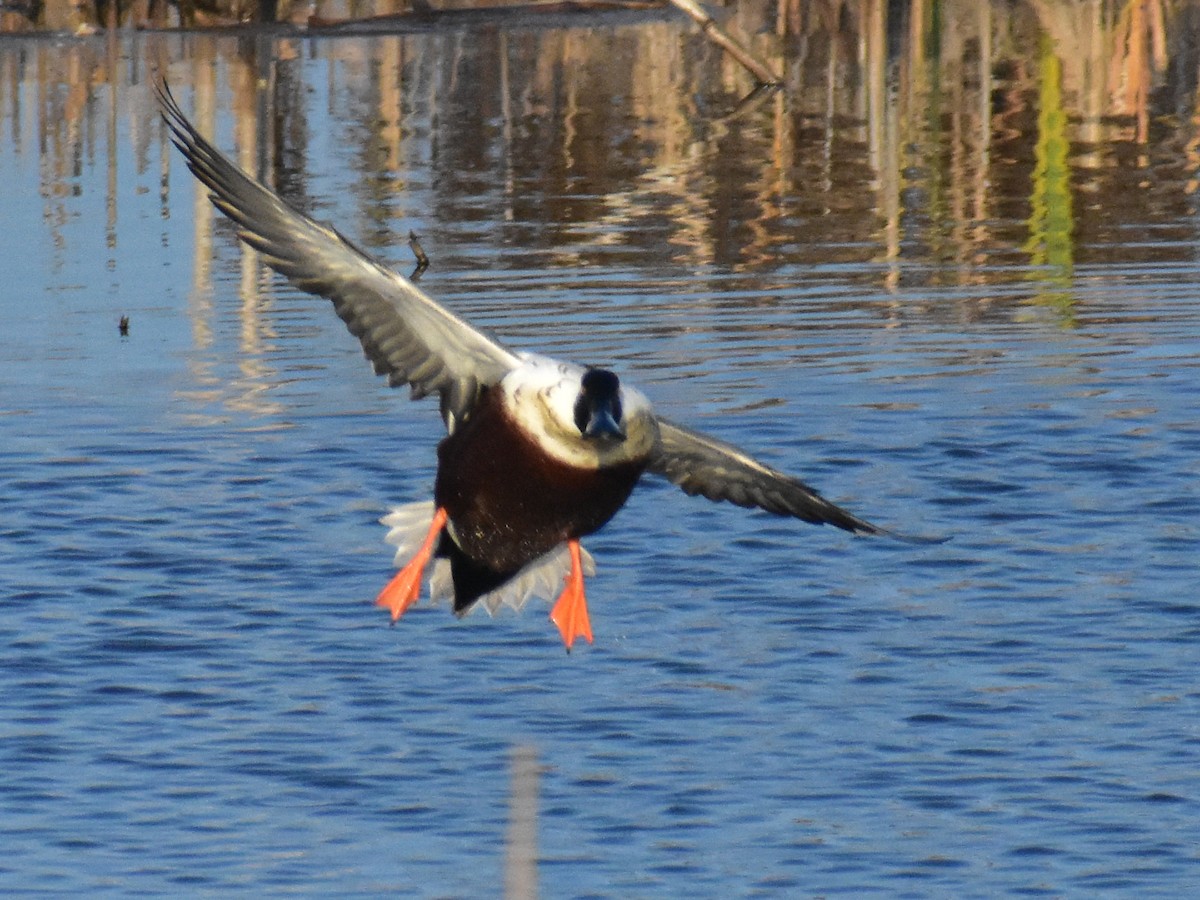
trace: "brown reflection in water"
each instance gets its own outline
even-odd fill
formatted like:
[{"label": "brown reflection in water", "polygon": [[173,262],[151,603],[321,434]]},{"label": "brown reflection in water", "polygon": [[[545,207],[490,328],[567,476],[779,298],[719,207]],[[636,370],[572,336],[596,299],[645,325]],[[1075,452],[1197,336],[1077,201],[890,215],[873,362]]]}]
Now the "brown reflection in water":
[{"label": "brown reflection in water", "polygon": [[[192,386],[182,393],[196,410],[213,407],[265,416],[276,414],[282,409],[269,395],[279,381],[279,373],[269,362],[277,338],[264,311],[269,300],[260,290],[265,276],[256,252],[245,247],[240,257],[238,292],[241,302],[238,317],[238,375],[232,382],[216,368],[213,348],[217,339],[216,319],[221,314],[214,300],[214,257],[219,242],[214,235],[220,218],[203,192],[195,189],[192,210],[194,226],[192,284],[188,295],[188,313],[195,352],[187,357]],[[181,97],[186,94],[193,121],[205,134],[217,134],[220,119],[218,71],[225,71],[235,108],[232,155],[245,170],[259,175],[270,170],[263,162],[267,155],[261,135],[270,133],[257,113],[258,84],[254,66],[241,57],[220,60],[211,42],[201,42],[185,67],[165,68]],[[162,133],[167,168],[179,180],[191,178]],[[195,424],[207,424],[213,415],[193,413]]]},{"label": "brown reflection in water", "polygon": [[[194,194],[192,211],[194,227],[192,283],[188,299],[188,311],[194,347],[198,350],[207,351],[214,342],[212,319],[213,313],[212,265],[213,253],[213,210],[203,193],[197,189]],[[215,68],[210,54],[200,51],[194,59],[190,81],[192,96],[191,112],[196,126],[207,133],[213,134],[216,118],[215,102],[216,88]],[[221,381],[214,371],[210,355],[202,352],[189,355],[188,361],[195,390],[193,399],[211,402],[219,399]],[[184,176],[171,147],[162,148],[170,165],[179,177]]]},{"label": "brown reflection in water", "polygon": [[[934,284],[985,286],[1030,266],[1070,302],[1073,273],[1081,263],[1187,260],[1194,237],[1199,13],[1191,6],[1154,0],[1051,2],[999,5],[963,0],[914,3],[752,0],[732,8],[728,27],[785,74],[786,90],[755,107],[734,112],[750,81],[681,20],[584,30],[504,29],[311,42],[248,36],[237,43],[194,34],[184,44],[161,38],[0,47],[0,91],[11,134],[21,126],[20,96],[37,96],[46,230],[55,240],[79,180],[81,149],[102,142],[109,159],[110,246],[120,237],[115,180],[125,155],[118,115],[128,116],[131,134],[157,129],[146,89],[151,61],[184,53],[169,72],[180,94],[195,92],[197,121],[208,134],[228,114],[236,121],[229,151],[306,208],[309,128],[333,128],[356,144],[349,163],[361,174],[357,219],[340,223],[367,247],[402,247],[409,215],[467,241],[492,239],[535,254],[540,266],[607,266],[650,253],[675,266],[729,272],[844,266],[837,279],[894,291]],[[261,360],[272,337],[262,322],[261,267],[248,255],[242,269],[243,341]],[[196,299],[208,290],[213,213],[197,200]],[[329,109],[311,109],[304,78],[328,78]],[[1130,227],[1156,228],[1157,242],[1129,241]],[[111,89],[105,120],[90,100]],[[301,67],[301,46],[325,66]],[[398,8],[388,0],[370,7],[374,13]],[[409,187],[427,188],[419,208]]]}]

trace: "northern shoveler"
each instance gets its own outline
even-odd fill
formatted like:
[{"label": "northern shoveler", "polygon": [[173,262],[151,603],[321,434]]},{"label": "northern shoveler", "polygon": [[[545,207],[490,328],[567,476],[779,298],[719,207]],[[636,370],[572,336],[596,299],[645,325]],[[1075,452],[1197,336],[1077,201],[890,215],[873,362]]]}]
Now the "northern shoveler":
[{"label": "northern shoveler", "polygon": [[645,471],[664,477],[691,494],[865,534],[884,531],[831,503],[801,481],[764,465],[738,448],[657,416],[644,396],[606,369],[565,363],[508,349],[437,304],[410,280],[380,264],[333,229],[293,209],[280,196],[251,177],[208,142],[186,118],[163,81],[157,85],[163,116],[192,173],[209,189],[213,204],[239,226],[239,238],[260,253],[263,261],[306,291],[329,298],[375,368],[393,386],[408,384],[414,399],[437,393],[447,436],[440,444],[433,503],[409,504],[383,519],[403,567],[376,599],[396,620],[417,599],[428,567],[432,597],[449,597],[460,616],[481,601],[492,612],[504,601],[519,609],[531,595],[552,596],[566,580],[550,614],[568,650],[578,636],[593,641],[582,579],[595,568],[579,540],[604,526],[623,505]]}]

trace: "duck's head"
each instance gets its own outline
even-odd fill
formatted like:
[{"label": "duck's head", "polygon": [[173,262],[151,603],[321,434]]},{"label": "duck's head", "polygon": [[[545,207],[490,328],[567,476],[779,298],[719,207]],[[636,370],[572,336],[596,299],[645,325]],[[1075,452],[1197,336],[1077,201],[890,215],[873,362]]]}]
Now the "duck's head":
[{"label": "duck's head", "polygon": [[568,463],[589,467],[609,466],[636,460],[641,461],[649,454],[657,438],[657,425],[649,403],[641,393],[622,384],[616,374],[604,368],[569,365],[530,355],[522,365],[508,374],[501,383],[506,407],[517,422],[544,450]]}]

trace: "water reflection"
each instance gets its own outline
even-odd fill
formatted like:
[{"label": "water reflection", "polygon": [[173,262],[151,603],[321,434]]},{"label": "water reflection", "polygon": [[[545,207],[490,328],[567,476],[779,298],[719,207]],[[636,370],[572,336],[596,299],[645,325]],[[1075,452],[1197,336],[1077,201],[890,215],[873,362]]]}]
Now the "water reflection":
[{"label": "water reflection", "polygon": [[[493,261],[502,268],[576,271],[656,252],[680,270],[707,280],[718,304],[729,274],[801,271],[884,292],[951,284],[975,288],[950,314],[970,318],[1009,315],[1019,306],[1045,307],[1061,325],[1075,321],[1077,268],[1114,261],[1161,264],[1191,260],[1195,231],[1197,14],[1161,4],[915,4],[905,10],[875,0],[854,4],[783,3],[775,20],[766,4],[739,4],[733,30],[753,35],[756,53],[785,62],[787,88],[751,109],[736,110],[749,80],[680,21],[592,29],[460,31],[347,40],[126,36],[56,46],[10,42],[0,45],[3,157],[39,155],[40,225],[59,262],[85,251],[63,229],[83,203],[81,169],[101,158],[106,166],[106,247],[120,241],[120,171],[131,164],[140,176],[158,166],[165,217],[171,190],[182,189],[147,87],[151,71],[164,70],[202,128],[298,205],[335,221],[368,248],[393,256],[411,224],[433,235],[434,257],[453,268],[456,249],[484,237],[515,249]],[[236,403],[264,404],[274,338],[260,313],[272,290],[251,254],[240,259],[241,339],[246,361]],[[197,197],[190,313],[198,349],[212,341],[215,214]],[[197,391],[228,383],[197,363]],[[333,193],[312,194],[313,178],[333,175]],[[1152,231],[1154,241],[1129,241],[1129,234]]]},{"label": "water reflection", "polygon": [[[791,258],[816,264],[876,260],[886,284],[908,279],[978,283],[995,264],[1049,266],[1051,282],[1112,238],[1112,210],[1135,211],[1170,224],[1191,208],[1181,180],[1197,161],[1193,133],[1197,20],[1193,11],[1144,2],[1015,5],[916,4],[896,16],[881,2],[830,4],[784,3],[773,23],[764,4],[739,4],[735,28],[757,37],[757,52],[786,62],[787,90],[744,119],[715,116],[748,86],[737,68],[676,21],[596,30],[524,30],[313,42],[307,50],[328,62],[330,97],[325,109],[311,108],[296,68],[301,42],[247,37],[235,43],[190,37],[180,61],[163,36],[79,43],[62,52],[39,45],[5,44],[1,71],[11,147],[22,148],[23,97],[36,97],[35,122],[47,196],[66,195],[81,152],[107,152],[113,172],[126,151],[145,164],[145,135],[159,133],[144,87],[148,71],[175,58],[168,70],[181,91],[204,90],[215,56],[227,57],[220,108],[236,115],[238,152],[269,162],[265,173],[301,201],[309,117],[361,148],[350,160],[365,183],[363,218],[380,224],[364,241],[391,239],[389,223],[403,210],[406,172],[414,161],[433,161],[436,216],[461,224],[506,222],[520,246],[556,245],[555,264],[588,263],[591,248],[653,235],[667,242],[681,265],[753,268]],[[280,148],[245,149],[251,137],[279,141]],[[133,147],[117,136],[118,117],[126,118]]]}]

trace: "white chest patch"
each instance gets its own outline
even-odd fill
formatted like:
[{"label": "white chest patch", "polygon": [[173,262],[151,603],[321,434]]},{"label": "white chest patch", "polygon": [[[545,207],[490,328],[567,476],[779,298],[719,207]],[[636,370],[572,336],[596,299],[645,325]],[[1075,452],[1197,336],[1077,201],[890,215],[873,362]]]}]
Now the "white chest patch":
[{"label": "white chest patch", "polygon": [[548,453],[566,463],[583,468],[596,468],[645,459],[657,442],[658,428],[648,399],[635,389],[622,385],[619,390],[626,440],[618,442],[593,440],[582,436],[575,420],[575,408],[580,395],[582,378],[587,370],[581,366],[531,354],[521,354],[522,365],[508,373],[500,383],[505,408],[516,423]]}]

